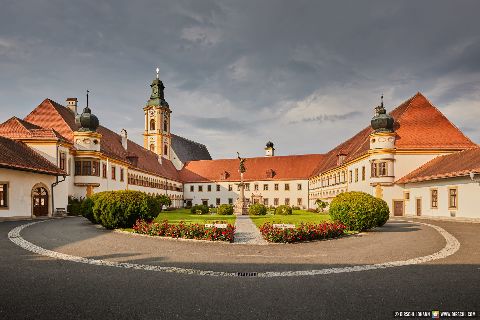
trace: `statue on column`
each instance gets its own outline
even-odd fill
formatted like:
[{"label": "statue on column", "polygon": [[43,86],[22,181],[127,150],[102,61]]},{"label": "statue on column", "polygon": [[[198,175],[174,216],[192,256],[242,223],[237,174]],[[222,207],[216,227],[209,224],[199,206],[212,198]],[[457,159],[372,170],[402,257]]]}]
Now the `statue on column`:
[{"label": "statue on column", "polygon": [[240,191],[240,195],[235,204],[234,210],[235,214],[240,215],[244,215],[248,214],[247,209],[247,204],[245,200],[244,189],[243,175],[246,171],[245,163],[246,159],[247,158],[241,158],[239,152],[237,152],[238,157],[239,161],[239,165],[240,181],[239,185]]},{"label": "statue on column", "polygon": [[238,157],[239,161],[239,172],[242,174],[246,172],[246,169],[245,164],[246,158],[241,158],[239,152],[237,152]]}]

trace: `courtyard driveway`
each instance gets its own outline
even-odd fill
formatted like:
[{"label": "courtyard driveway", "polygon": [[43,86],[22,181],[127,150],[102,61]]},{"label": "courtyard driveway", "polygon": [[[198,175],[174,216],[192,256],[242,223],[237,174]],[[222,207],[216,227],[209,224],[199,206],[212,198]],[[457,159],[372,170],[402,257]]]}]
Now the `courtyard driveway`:
[{"label": "courtyard driveway", "polygon": [[[53,259],[34,254],[17,246],[7,238],[7,233],[13,228],[27,222],[0,222],[0,318],[88,319],[92,318],[133,319],[211,318],[234,319],[384,319],[393,317],[393,311],[428,310],[464,310],[479,311],[480,281],[480,224],[422,221],[441,227],[458,239],[461,245],[459,251],[446,258],[416,265],[349,273],[310,276],[266,278],[250,277],[216,277],[145,271],[98,266]],[[113,232],[97,228],[82,218],[68,218],[39,223],[24,229],[21,234],[23,238],[43,248],[66,254],[110,261],[227,272],[257,272],[292,271],[354,266],[410,259],[431,254],[445,247],[445,239],[434,229],[425,225],[403,221],[393,221],[376,231],[335,240],[285,245],[243,245],[158,239]]]}]

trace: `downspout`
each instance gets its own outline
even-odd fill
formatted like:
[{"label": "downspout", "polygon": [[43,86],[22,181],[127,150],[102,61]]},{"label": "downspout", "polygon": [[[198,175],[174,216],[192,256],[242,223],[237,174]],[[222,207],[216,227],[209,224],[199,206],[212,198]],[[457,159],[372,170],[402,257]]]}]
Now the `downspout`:
[{"label": "downspout", "polygon": [[53,190],[55,186],[56,186],[60,183],[66,180],[66,176],[64,174],[63,176],[63,180],[59,180],[58,176],[56,176],[56,182],[52,183],[51,187],[52,199],[52,217],[53,217],[55,212],[54,197],[54,190]]}]

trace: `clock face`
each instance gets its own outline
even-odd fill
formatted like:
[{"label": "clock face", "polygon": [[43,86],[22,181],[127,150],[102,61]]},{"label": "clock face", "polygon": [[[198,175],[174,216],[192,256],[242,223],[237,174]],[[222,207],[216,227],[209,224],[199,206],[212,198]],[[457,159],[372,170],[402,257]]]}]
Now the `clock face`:
[{"label": "clock face", "polygon": [[154,110],[150,110],[149,113],[149,114],[152,118],[155,114],[155,111]]}]

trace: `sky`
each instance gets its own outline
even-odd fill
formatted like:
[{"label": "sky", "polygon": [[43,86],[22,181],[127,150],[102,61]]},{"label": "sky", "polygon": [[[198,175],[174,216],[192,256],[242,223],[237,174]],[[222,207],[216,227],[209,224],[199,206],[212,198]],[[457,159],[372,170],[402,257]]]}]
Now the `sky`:
[{"label": "sky", "polygon": [[165,86],[165,97],[172,111],[171,132],[207,145],[213,158],[232,158],[238,150],[242,156],[263,156],[266,141],[274,142],[277,155],[324,153],[367,126],[383,92],[388,112],[420,91],[472,140],[480,144],[480,33],[480,1],[412,1],[392,1],[216,0],[54,1],[22,1],[0,0],[0,123],[14,116],[23,118],[47,97],[64,105],[66,97],[77,97],[82,110],[86,103],[85,90],[90,89],[90,106],[103,125],[119,133],[124,127],[133,141],[143,144],[144,117],[143,108],[150,95],[150,84],[158,67]]}]

